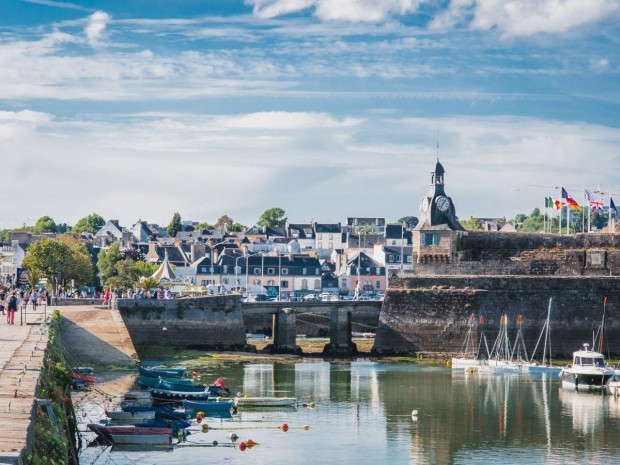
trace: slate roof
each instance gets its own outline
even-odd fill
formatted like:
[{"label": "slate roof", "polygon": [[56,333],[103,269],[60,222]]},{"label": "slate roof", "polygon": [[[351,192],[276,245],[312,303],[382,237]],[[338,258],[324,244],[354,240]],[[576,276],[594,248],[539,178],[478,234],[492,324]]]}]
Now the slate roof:
[{"label": "slate roof", "polygon": [[314,239],[315,236],[314,231],[312,224],[289,224],[288,227],[290,237],[298,236],[299,239]]},{"label": "slate roof", "polygon": [[340,223],[334,224],[324,224],[314,223],[314,229],[315,233],[341,233],[342,228]]}]

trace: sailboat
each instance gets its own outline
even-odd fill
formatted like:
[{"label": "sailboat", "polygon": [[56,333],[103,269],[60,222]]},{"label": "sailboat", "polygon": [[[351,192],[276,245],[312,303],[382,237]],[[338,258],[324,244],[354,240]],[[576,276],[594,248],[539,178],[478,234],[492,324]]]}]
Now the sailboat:
[{"label": "sailboat", "polygon": [[[486,337],[481,328],[481,335],[477,347],[473,332],[475,325],[475,315],[471,313],[468,324],[468,330],[461,351],[458,356],[451,359],[451,365],[453,369],[482,369],[488,367],[487,363],[489,351]],[[480,358],[480,351],[481,351],[483,341],[486,348],[487,358]],[[480,315],[479,320],[480,327],[482,327],[485,319]]]},{"label": "sailboat", "polygon": [[523,321],[522,315],[517,316],[517,320],[519,327],[514,347],[512,349],[507,330],[507,315],[503,314],[500,318],[500,329],[498,335],[491,352],[491,356],[488,363],[491,371],[518,372],[527,372],[529,369],[529,363],[523,359],[523,356],[527,357],[521,325]]},{"label": "sailboat", "polygon": [[[547,316],[540,335],[538,339],[530,360],[529,369],[530,373],[538,374],[539,373],[559,373],[562,368],[558,366],[553,366],[552,363],[551,337],[550,330],[550,318],[553,299],[552,296],[549,301]],[[542,364],[537,364],[534,360],[534,358],[543,335],[544,335],[544,340],[542,360]]]}]

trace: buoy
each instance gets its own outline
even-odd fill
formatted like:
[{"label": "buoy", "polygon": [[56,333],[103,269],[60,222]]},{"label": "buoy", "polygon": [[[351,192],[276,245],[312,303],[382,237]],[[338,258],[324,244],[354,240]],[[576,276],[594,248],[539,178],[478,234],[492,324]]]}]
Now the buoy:
[{"label": "buoy", "polygon": [[196,420],[199,425],[202,421],[202,416],[197,416]]},{"label": "buoy", "polygon": [[214,445],[212,446],[217,446],[219,444],[217,440],[214,440],[212,444]]},{"label": "buoy", "polygon": [[254,446],[256,444],[252,439],[248,439],[246,442],[247,446],[250,447]]},{"label": "buoy", "polygon": [[236,441],[238,439],[238,435],[234,432],[230,434],[226,437],[232,441]]},{"label": "buoy", "polygon": [[289,427],[289,426],[285,423],[281,425],[281,430],[285,432],[288,431]]},{"label": "buoy", "polygon": [[198,413],[197,411],[197,415],[204,417],[204,413],[203,411],[199,411]]},{"label": "buoy", "polygon": [[304,425],[302,428],[305,430],[309,430],[310,428],[310,426],[308,425]]},{"label": "buoy", "polygon": [[450,367],[451,365],[451,360],[446,360],[446,361],[445,363],[447,367]]},{"label": "buoy", "polygon": [[308,406],[310,408],[314,408],[315,406],[315,404],[313,403],[309,403]]},{"label": "buoy", "polygon": [[196,371],[192,371],[192,377],[195,378],[197,377],[197,373]]},{"label": "buoy", "polygon": [[244,442],[240,442],[239,445],[239,450],[241,451],[245,451],[247,447],[247,444]]},{"label": "buoy", "polygon": [[205,423],[205,424],[202,425],[202,428],[203,432],[207,432],[209,428],[209,425]]}]

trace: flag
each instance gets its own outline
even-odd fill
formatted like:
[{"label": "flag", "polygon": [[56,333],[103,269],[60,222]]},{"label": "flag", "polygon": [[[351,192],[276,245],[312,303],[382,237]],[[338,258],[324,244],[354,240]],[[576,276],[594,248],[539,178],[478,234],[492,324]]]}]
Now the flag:
[{"label": "flag", "polygon": [[548,208],[553,208],[554,206],[554,201],[552,197],[545,197],[545,207]]},{"label": "flag", "polygon": [[603,202],[599,200],[588,190],[584,189],[585,195],[585,196],[589,202],[590,206],[594,209],[603,208]]},{"label": "flag", "polygon": [[581,209],[581,208],[577,202],[568,194],[566,190],[562,187],[561,190],[562,194],[562,198],[566,200],[566,202],[569,206],[570,209]]},{"label": "flag", "polygon": [[617,218],[618,215],[618,209],[617,209],[615,204],[612,198],[610,196],[610,208],[615,214]]},{"label": "flag", "polygon": [[561,200],[554,200],[554,207],[556,210],[560,210],[566,205],[565,203],[560,201]]}]

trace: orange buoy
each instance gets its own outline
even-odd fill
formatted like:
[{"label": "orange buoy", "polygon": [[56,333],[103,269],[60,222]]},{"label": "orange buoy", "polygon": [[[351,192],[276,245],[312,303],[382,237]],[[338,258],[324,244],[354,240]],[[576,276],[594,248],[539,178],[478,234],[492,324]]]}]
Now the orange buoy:
[{"label": "orange buoy", "polygon": [[281,430],[285,432],[288,431],[289,427],[289,426],[285,423],[281,425]]},{"label": "orange buoy", "polygon": [[240,441],[239,446],[240,451],[245,451],[247,447],[247,446],[246,442],[241,442]]},{"label": "orange buoy", "polygon": [[302,429],[307,430],[311,429],[310,428],[310,426],[308,425],[304,425],[302,428]]},{"label": "orange buoy", "polygon": [[256,444],[252,439],[248,439],[246,442],[247,446],[250,447],[254,446]]},{"label": "orange buoy", "polygon": [[205,423],[205,424],[202,425],[202,428],[203,432],[207,432],[209,428],[209,425]]}]

